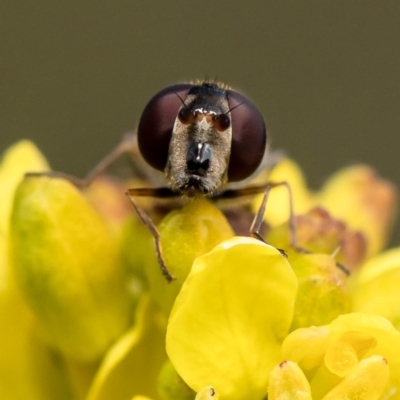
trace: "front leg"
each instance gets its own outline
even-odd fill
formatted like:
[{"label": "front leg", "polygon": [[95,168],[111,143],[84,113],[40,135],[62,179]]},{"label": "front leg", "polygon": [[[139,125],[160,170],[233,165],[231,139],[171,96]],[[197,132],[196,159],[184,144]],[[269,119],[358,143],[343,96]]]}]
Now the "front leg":
[{"label": "front leg", "polygon": [[126,192],[135,209],[138,215],[153,237],[155,242],[155,246],[157,258],[161,269],[162,273],[168,282],[170,282],[176,279],[170,272],[167,267],[162,253],[162,249],[159,231],[154,223],[144,210],[140,207],[136,201],[135,197],[142,197],[167,198],[171,198],[180,196],[180,194],[175,192],[168,188],[137,188],[133,189],[130,189]]},{"label": "front leg", "polygon": [[66,173],[54,171],[38,172],[29,172],[24,175],[27,177],[39,177],[43,176],[57,178],[62,178],[67,180],[77,187],[80,188],[84,188],[88,186],[97,178],[105,172],[124,154],[131,154],[135,157],[139,157],[139,151],[137,146],[136,135],[135,133],[127,133],[120,143],[107,155],[88,173],[86,177],[82,179]]},{"label": "front leg", "polygon": [[[222,199],[237,198],[251,196],[258,194],[263,194],[263,200],[254,218],[250,228],[250,235],[255,238],[261,241],[266,242],[260,233],[262,223],[263,223],[266,207],[270,191],[276,187],[284,186],[287,188],[289,195],[289,219],[290,241],[291,247],[300,252],[307,252],[307,251],[299,247],[297,241],[297,234],[295,222],[295,216],[293,206],[292,191],[291,193],[290,185],[286,182],[269,182],[264,185],[256,186],[251,186],[240,189],[227,190],[217,197]],[[282,255],[287,256],[286,252],[282,249],[278,249]]]}]

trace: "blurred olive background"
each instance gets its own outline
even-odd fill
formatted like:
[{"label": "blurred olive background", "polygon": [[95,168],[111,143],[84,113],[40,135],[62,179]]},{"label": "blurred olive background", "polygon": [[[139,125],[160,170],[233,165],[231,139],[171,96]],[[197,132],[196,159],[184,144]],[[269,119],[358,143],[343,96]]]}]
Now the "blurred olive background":
[{"label": "blurred olive background", "polygon": [[92,167],[117,143],[124,132],[134,128],[145,105],[152,95],[167,85],[195,78],[218,78],[247,94],[258,106],[265,116],[274,148],[283,148],[304,167],[312,187],[317,188],[328,175],[340,167],[357,161],[374,165],[381,174],[400,184],[399,156],[400,134],[400,4],[397,0],[380,2],[339,0],[325,1],[215,1],[134,1],[130,0],[106,1],[27,1],[1,0],[0,5],[0,110],[0,149],[4,148],[19,138],[26,137],[33,139],[49,159],[54,169],[82,176]]}]

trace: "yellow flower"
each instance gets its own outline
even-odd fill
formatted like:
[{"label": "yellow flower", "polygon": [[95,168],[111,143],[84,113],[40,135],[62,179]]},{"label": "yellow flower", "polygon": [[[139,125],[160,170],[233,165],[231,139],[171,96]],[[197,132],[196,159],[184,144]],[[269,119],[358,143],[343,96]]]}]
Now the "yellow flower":
[{"label": "yellow flower", "polygon": [[[313,399],[366,399],[371,400],[385,398],[400,399],[400,333],[384,317],[359,313],[350,313],[339,317],[326,326],[303,328],[294,331],[287,336],[282,345],[282,358],[297,363],[307,377]],[[279,387],[281,391],[296,390],[292,388],[293,379],[287,379],[283,385],[281,373],[275,371],[273,375],[277,382],[270,382],[273,388]],[[298,368],[295,367],[299,390],[303,391],[306,386]]]}]

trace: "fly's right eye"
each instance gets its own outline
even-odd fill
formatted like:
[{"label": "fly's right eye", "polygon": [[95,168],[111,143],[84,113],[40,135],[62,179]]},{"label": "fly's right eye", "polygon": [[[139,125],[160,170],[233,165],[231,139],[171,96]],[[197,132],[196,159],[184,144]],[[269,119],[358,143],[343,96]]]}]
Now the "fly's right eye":
[{"label": "fly's right eye", "polygon": [[142,114],[139,122],[137,136],[139,149],[141,154],[147,163],[157,170],[164,171],[168,159],[169,145],[174,124],[183,102],[193,85],[189,84],[178,84],[166,88],[157,93],[147,104]]}]

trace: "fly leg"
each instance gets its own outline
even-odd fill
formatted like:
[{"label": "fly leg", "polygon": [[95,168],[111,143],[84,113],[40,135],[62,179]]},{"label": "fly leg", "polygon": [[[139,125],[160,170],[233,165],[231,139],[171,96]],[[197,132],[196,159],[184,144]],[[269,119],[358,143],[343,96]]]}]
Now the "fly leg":
[{"label": "fly leg", "polygon": [[98,177],[109,169],[111,165],[117,161],[123,154],[132,154],[137,160],[141,159],[139,155],[139,151],[137,145],[135,133],[127,133],[120,143],[106,156],[88,173],[86,177],[82,179],[66,173],[54,171],[42,172],[29,172],[24,175],[27,177],[40,177],[44,176],[58,178],[64,178],[79,188],[84,188],[88,186]]},{"label": "fly leg", "polygon": [[135,188],[127,190],[127,194],[136,211],[138,215],[153,237],[155,244],[155,248],[158,261],[162,273],[168,282],[172,282],[175,278],[170,272],[167,267],[162,253],[162,249],[159,231],[154,223],[144,210],[139,206],[135,198],[136,197],[168,198],[177,197],[181,194],[174,192],[168,188]]},{"label": "fly leg", "polygon": [[[297,239],[297,235],[293,205],[292,193],[290,186],[287,182],[269,182],[264,185],[256,186],[251,186],[240,189],[228,190],[222,193],[218,198],[223,198],[223,199],[244,197],[259,194],[263,194],[263,198],[260,206],[254,218],[250,228],[250,235],[259,240],[265,242],[260,233],[261,226],[264,218],[267,203],[270,192],[272,188],[283,186],[287,188],[289,195],[289,220],[290,242],[291,247],[300,252],[307,252],[298,246]],[[286,256],[286,252],[282,249],[278,249],[282,255]]]}]

